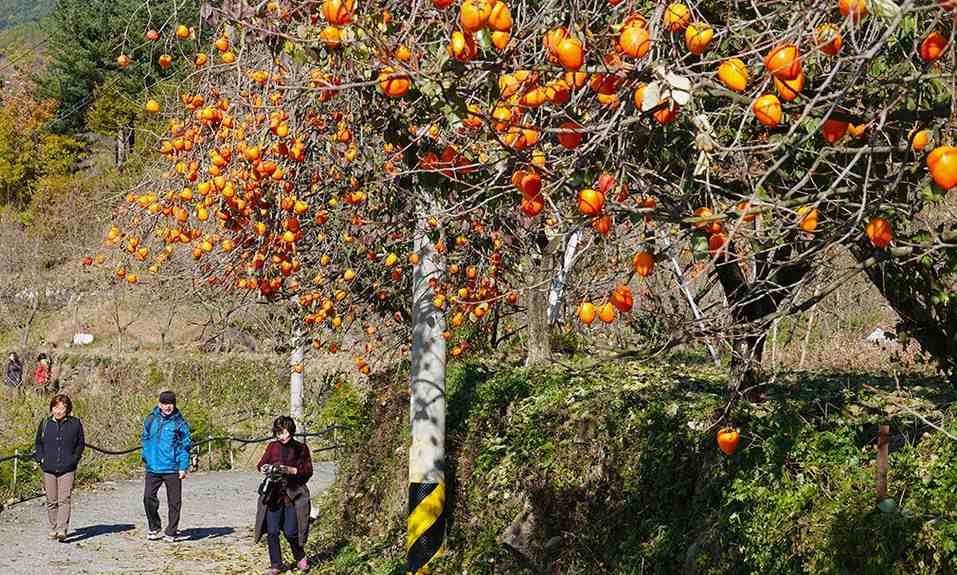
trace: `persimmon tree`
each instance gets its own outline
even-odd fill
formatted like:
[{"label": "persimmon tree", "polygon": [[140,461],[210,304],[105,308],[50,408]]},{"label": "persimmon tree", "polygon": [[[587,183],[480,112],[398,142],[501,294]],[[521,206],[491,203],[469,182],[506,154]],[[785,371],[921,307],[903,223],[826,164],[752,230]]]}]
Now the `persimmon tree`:
[{"label": "persimmon tree", "polygon": [[[757,383],[767,328],[775,318],[807,309],[840,282],[803,299],[800,291],[833,248],[850,248],[866,270],[906,267],[909,257],[943,275],[953,252],[951,232],[903,238],[900,232],[935,199],[957,184],[957,153],[947,145],[952,134],[953,6],[849,0],[763,7],[733,3],[536,2],[347,0],[246,3],[236,0],[205,7],[214,44],[176,55],[196,68],[171,98],[148,98],[143,108],[166,122],[156,144],[161,158],[156,174],[127,196],[129,208],[107,238],[156,273],[179,246],[191,254],[207,283],[276,303],[294,301],[315,347],[353,352],[359,371],[368,374],[371,362],[408,348],[382,345],[383,341],[412,342],[412,420],[429,424],[436,450],[421,477],[441,484],[445,340],[452,358],[467,352],[510,306],[525,305],[531,363],[548,358],[549,316],[560,316],[562,298],[574,302],[580,323],[615,326],[625,348],[641,333],[635,299],[653,286],[680,293],[672,327],[686,339],[726,337],[738,388]],[[413,521],[410,515],[410,571],[417,572],[416,542],[429,528]],[[157,32],[156,42],[190,38],[188,24],[171,25]],[[721,286],[724,305],[702,305],[711,286]],[[118,262],[117,274],[134,285],[144,278]],[[701,279],[700,294],[690,293],[691,273]],[[655,279],[663,262],[671,268],[664,282]],[[415,366],[429,364],[421,381]],[[934,133],[934,152],[924,137]]]}]

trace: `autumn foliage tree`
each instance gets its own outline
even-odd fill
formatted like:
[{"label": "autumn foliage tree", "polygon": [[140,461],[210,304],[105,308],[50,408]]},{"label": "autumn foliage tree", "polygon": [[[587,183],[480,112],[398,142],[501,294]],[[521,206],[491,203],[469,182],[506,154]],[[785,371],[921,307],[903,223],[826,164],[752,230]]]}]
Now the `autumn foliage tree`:
[{"label": "autumn foliage tree", "polygon": [[57,107],[54,101],[37,101],[28,89],[7,91],[0,105],[0,204],[19,209],[28,207],[41,177],[68,174],[74,169],[82,143],[73,138],[52,133],[47,126],[57,118]]}]

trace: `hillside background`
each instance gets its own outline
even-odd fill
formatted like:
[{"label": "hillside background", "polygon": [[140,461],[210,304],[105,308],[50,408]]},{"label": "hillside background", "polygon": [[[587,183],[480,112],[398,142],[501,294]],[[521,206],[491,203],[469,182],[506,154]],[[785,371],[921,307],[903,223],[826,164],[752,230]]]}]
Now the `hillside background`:
[{"label": "hillside background", "polygon": [[0,31],[5,31],[26,24],[31,24],[37,22],[51,12],[56,3],[56,0],[2,0],[0,3]]}]

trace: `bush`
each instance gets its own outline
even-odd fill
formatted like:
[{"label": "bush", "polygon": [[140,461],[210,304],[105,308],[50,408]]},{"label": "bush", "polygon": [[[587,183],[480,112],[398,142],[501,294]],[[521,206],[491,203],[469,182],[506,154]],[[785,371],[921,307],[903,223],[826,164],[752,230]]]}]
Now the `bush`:
[{"label": "bush", "polygon": [[[791,374],[769,389],[769,402],[734,404],[727,418],[742,431],[742,444],[734,456],[721,455],[714,442],[717,418],[725,409],[725,377],[714,369],[628,362],[571,368],[503,369],[497,372],[479,363],[453,364],[448,375],[448,553],[435,566],[434,573],[560,573],[839,574],[898,573],[949,574],[957,563],[957,444],[898,406],[893,381],[852,374]],[[407,397],[398,386],[378,392],[367,442],[359,445],[336,489],[341,521],[324,534],[319,547],[337,544],[367,553],[338,564],[337,573],[379,573],[377,566],[402,563],[408,426],[394,419],[407,416]],[[939,380],[910,381],[909,410],[924,412],[955,434],[953,392]],[[890,421],[892,429],[889,483],[893,503],[877,508],[874,495],[876,425]],[[530,509],[539,519],[524,558],[501,547],[501,535],[522,509]],[[342,509],[361,505],[342,522]],[[392,502],[378,507],[365,499]]]}]

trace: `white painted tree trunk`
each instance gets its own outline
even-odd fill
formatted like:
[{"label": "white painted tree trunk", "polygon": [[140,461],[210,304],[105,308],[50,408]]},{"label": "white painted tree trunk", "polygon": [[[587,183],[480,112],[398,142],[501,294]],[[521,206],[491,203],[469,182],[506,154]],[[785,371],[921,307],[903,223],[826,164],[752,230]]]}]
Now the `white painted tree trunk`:
[{"label": "white painted tree trunk", "polygon": [[410,418],[411,422],[411,445],[409,455],[409,510],[406,540],[406,574],[419,575],[427,574],[432,561],[443,554],[445,530],[445,435],[446,401],[445,393],[446,343],[442,335],[444,328],[444,314],[434,306],[429,278],[438,278],[443,270],[437,259],[432,242],[428,236],[425,213],[417,213],[414,250],[420,259],[413,269],[412,334]]},{"label": "white painted tree trunk", "polygon": [[409,470],[409,483],[444,483],[446,398],[445,394],[446,342],[442,335],[445,328],[444,314],[433,305],[434,294],[429,284],[429,278],[441,276],[442,269],[437,260],[433,245],[426,233],[428,227],[423,214],[418,214],[414,246],[414,250],[420,259],[413,272],[412,343],[410,414],[412,439],[410,451]]},{"label": "white painted tree trunk", "polygon": [[301,366],[303,364],[305,352],[305,346],[302,335],[301,328],[297,326],[294,331],[293,338],[293,348],[290,354],[290,413],[293,418],[301,424],[301,420],[304,414],[304,376],[301,370],[292,369],[297,365]]},{"label": "white painted tree trunk", "polygon": [[547,302],[548,306],[547,311],[548,324],[553,325],[557,322],[559,313],[564,297],[564,290],[566,278],[574,263],[577,248],[582,236],[582,230],[578,229],[568,237],[563,258],[557,274],[553,280],[549,290]]}]

